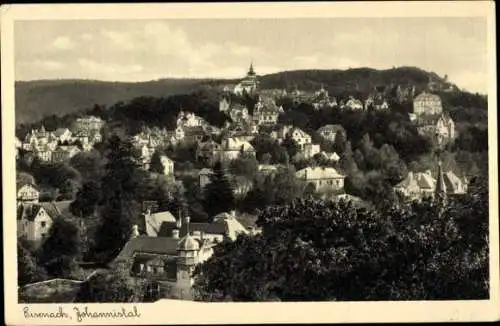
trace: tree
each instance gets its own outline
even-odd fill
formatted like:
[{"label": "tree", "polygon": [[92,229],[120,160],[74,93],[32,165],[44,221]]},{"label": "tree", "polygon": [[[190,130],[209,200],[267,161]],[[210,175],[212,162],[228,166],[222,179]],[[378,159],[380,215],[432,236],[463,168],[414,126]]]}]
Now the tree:
[{"label": "tree", "polygon": [[211,182],[205,187],[205,196],[203,204],[205,211],[211,219],[219,213],[231,211],[235,208],[235,199],[232,188],[220,163],[216,163],[213,170],[214,172],[211,176]]},{"label": "tree", "polygon": [[143,301],[146,287],[144,281],[134,278],[130,276],[130,263],[126,261],[119,261],[114,263],[111,270],[100,271],[95,274],[83,284],[76,297],[75,302],[139,302]]},{"label": "tree", "polygon": [[36,184],[36,180],[35,179],[31,174],[24,172],[19,172],[17,173],[16,174],[16,181],[22,184]]},{"label": "tree", "polygon": [[139,158],[134,152],[131,142],[121,140],[117,135],[110,137],[108,144],[107,163],[105,166],[105,174],[100,183],[106,187],[106,191],[102,191],[102,204],[100,210],[102,222],[96,233],[95,244],[95,252],[102,260],[107,261],[116,256],[128,240],[130,235],[131,230],[139,214],[139,204],[137,200],[141,195],[145,178],[145,172],[140,169],[138,164]]},{"label": "tree", "polygon": [[245,153],[238,158],[230,163],[230,167],[234,174],[243,176],[249,179],[253,179],[258,171],[258,163],[254,156]]},{"label": "tree", "polygon": [[293,158],[298,152],[299,154],[300,149],[299,145],[290,137],[287,136],[283,141],[282,145],[286,150],[287,153],[289,157]]},{"label": "tree", "polygon": [[334,151],[340,154],[343,153],[346,147],[347,138],[346,137],[344,132],[337,132],[334,142],[333,147]]},{"label": "tree", "polygon": [[[256,236],[240,237],[234,242],[224,242],[216,248],[213,256],[195,270],[195,287],[199,300],[212,301],[307,301],[334,300],[338,301],[385,300],[481,299],[488,297],[488,253],[487,224],[488,216],[486,183],[481,187],[473,188],[472,193],[462,198],[452,199],[449,206],[441,206],[429,200],[400,207],[392,206],[377,210],[370,208],[359,208],[348,202],[326,202],[316,199],[299,199],[288,205],[268,207],[260,214],[257,222],[262,228],[262,233]],[[479,222],[472,212],[476,208]]]},{"label": "tree", "polygon": [[94,180],[89,180],[88,182],[84,183],[81,189],[77,192],[75,200],[70,204],[70,211],[74,216],[81,217],[88,217],[94,214],[98,203],[101,197],[101,191],[100,186],[98,182]]},{"label": "tree", "polygon": [[89,152],[80,152],[71,158],[69,164],[77,170],[78,170],[81,175],[83,180],[98,179],[102,177],[103,170],[102,165],[103,159],[100,154],[97,150],[92,150]]},{"label": "tree", "polygon": [[161,163],[160,153],[157,149],[153,154],[151,158],[150,167],[150,171],[155,173],[162,174],[164,173],[164,167],[162,161]]},{"label": "tree", "polygon": [[35,256],[23,245],[18,238],[17,245],[17,262],[18,282],[18,286],[23,286],[27,284],[36,282],[43,281],[47,278],[47,274],[44,268],[38,264]]},{"label": "tree", "polygon": [[74,274],[79,272],[75,259],[79,258],[81,254],[80,247],[81,246],[80,231],[78,227],[72,222],[62,217],[56,219],[50,229],[49,236],[40,249],[39,258],[40,263],[46,268],[48,273],[54,277],[60,277],[67,278]]}]

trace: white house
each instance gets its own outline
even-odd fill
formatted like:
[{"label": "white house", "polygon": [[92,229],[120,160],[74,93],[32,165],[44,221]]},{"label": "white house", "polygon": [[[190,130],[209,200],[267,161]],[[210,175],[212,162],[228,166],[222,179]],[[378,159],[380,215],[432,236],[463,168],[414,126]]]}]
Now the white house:
[{"label": "white house", "polygon": [[72,139],[72,132],[67,128],[59,128],[55,130],[53,134],[57,137],[58,141],[62,142],[70,142]]},{"label": "white house", "polygon": [[163,154],[160,158],[161,163],[164,169],[163,174],[166,175],[173,175],[174,173],[174,163],[171,159],[164,155]]},{"label": "white house", "polygon": [[28,203],[18,205],[17,218],[17,232],[19,237],[22,237],[29,241],[37,243],[47,238],[54,219],[60,215],[54,203]]},{"label": "white house", "polygon": [[346,132],[344,128],[340,125],[336,124],[330,124],[320,127],[317,131],[318,135],[325,139],[329,141],[334,142],[338,134],[341,133],[345,136],[346,136]]},{"label": "white house", "polygon": [[32,184],[26,183],[20,184],[22,183],[18,183],[17,186],[17,194],[16,198],[18,202],[33,203],[38,203],[39,199],[40,193],[36,186]]},{"label": "white house", "polygon": [[413,113],[417,115],[434,115],[441,114],[443,110],[441,100],[439,96],[435,94],[429,93],[425,91],[420,94],[414,98],[413,103]]},{"label": "white house", "polygon": [[220,148],[219,155],[219,160],[233,160],[237,158],[242,154],[249,154],[255,156],[255,150],[253,146],[249,142],[236,137],[230,137],[223,140]]},{"label": "white house", "polygon": [[297,144],[301,150],[303,150],[306,144],[311,144],[311,136],[299,128],[295,127],[290,131],[289,135]]}]

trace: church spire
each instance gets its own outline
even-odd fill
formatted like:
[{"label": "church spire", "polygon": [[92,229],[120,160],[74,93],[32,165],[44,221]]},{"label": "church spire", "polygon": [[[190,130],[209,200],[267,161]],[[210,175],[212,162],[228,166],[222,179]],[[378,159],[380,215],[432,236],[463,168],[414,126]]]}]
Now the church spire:
[{"label": "church spire", "polygon": [[254,70],[253,63],[253,59],[250,64],[249,70],[248,72],[248,76],[255,76],[256,74]]},{"label": "church spire", "polygon": [[438,162],[438,173],[436,182],[435,195],[436,200],[440,203],[444,203],[446,199],[446,186],[442,169],[442,164],[440,160]]}]

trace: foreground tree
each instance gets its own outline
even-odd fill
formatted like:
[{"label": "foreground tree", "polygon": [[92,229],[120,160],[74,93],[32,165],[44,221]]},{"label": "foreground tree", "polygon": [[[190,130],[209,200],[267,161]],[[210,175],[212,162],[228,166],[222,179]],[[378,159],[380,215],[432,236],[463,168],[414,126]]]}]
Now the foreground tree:
[{"label": "foreground tree", "polygon": [[112,270],[99,271],[84,283],[77,296],[75,302],[141,302],[144,298],[146,286],[144,282],[130,276],[130,266],[128,262],[120,261],[113,264]]},{"label": "foreground tree", "polygon": [[220,213],[227,212],[235,208],[235,199],[231,185],[228,180],[225,171],[220,163],[217,163],[214,167],[214,172],[211,176],[211,181],[205,188],[205,197],[203,203],[204,209],[210,219]]},{"label": "foreground tree", "polygon": [[38,264],[36,258],[30,251],[19,239],[17,242],[17,262],[18,282],[18,286],[23,286],[27,284],[36,282],[43,281],[47,278],[47,274],[44,268]]},{"label": "foreground tree", "polygon": [[64,218],[61,217],[56,219],[50,229],[49,236],[40,249],[39,256],[39,261],[46,269],[49,275],[53,277],[71,278],[77,276],[80,271],[76,261],[80,256],[81,253],[80,248],[81,243],[80,236],[80,231],[74,223]]},{"label": "foreground tree", "polygon": [[122,141],[117,135],[110,138],[108,145],[107,162],[105,169],[105,174],[101,181],[101,185],[105,188],[102,194],[102,204],[100,210],[101,224],[96,233],[95,244],[95,252],[99,260],[108,261],[117,255],[129,238],[132,227],[139,213],[139,204],[136,199],[141,198],[142,185],[144,181],[145,177],[144,171],[140,170],[138,163],[139,157],[136,155],[130,142]]}]

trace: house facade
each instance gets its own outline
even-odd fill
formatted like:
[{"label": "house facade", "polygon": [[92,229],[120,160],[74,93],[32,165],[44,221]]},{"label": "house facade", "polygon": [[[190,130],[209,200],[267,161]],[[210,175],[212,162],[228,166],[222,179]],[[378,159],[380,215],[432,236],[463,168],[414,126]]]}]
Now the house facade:
[{"label": "house facade", "polygon": [[55,149],[52,153],[52,162],[56,163],[60,163],[69,161],[72,157],[81,152],[81,150],[77,147],[79,146],[71,145],[67,145],[69,146],[62,145]]},{"label": "house facade", "polygon": [[425,115],[438,115],[443,112],[442,103],[440,98],[438,95],[430,93],[425,91],[420,94],[414,98],[413,103],[413,113],[418,116]]},{"label": "house facade", "polygon": [[306,183],[314,185],[316,192],[333,191],[340,191],[344,189],[344,184],[345,176],[339,173],[336,169],[332,168],[318,167],[308,167],[303,169],[296,172],[296,177],[306,182]]},{"label": "house facade", "polygon": [[30,203],[38,203],[40,195],[40,193],[36,186],[32,184],[26,183],[24,184],[17,184],[17,194],[16,198],[17,202]]},{"label": "house facade", "polygon": [[160,161],[163,167],[163,174],[169,176],[175,175],[174,174],[174,161],[169,158],[165,155],[161,155],[160,157]]},{"label": "house facade", "polygon": [[295,143],[299,146],[300,150],[303,150],[307,144],[311,144],[312,141],[311,136],[299,128],[295,127],[290,131],[289,132],[289,137],[295,141]]},{"label": "house facade", "polygon": [[[433,197],[436,190],[437,181],[433,176],[431,171],[427,170],[426,172],[416,172],[410,171],[405,179],[394,187],[395,192],[401,195],[406,200],[420,200],[427,197]],[[453,195],[462,195],[467,192],[468,182],[466,178],[460,178],[452,171],[448,171],[442,174],[442,178],[446,194]]]},{"label": "house facade", "polygon": [[101,118],[94,116],[83,116],[85,117],[80,117],[76,119],[73,123],[72,127],[72,131],[73,133],[77,133],[82,131],[99,130],[103,127],[105,123]]},{"label": "house facade", "polygon": [[230,137],[223,140],[218,154],[220,160],[233,160],[239,158],[243,154],[255,156],[256,152],[253,146],[249,142],[236,137]]},{"label": "house facade", "polygon": [[37,245],[48,237],[49,232],[55,218],[56,218],[60,215],[54,203],[20,203],[17,208],[17,233],[18,237],[23,238]]},{"label": "house facade", "polygon": [[334,142],[338,134],[341,133],[345,136],[346,136],[346,132],[344,128],[340,125],[338,125],[328,124],[321,127],[317,130],[317,134],[322,137],[322,138],[331,142]]},{"label": "house facade", "polygon": [[193,273],[196,266],[210,258],[213,254],[213,248],[225,238],[234,239],[240,234],[248,232],[235,218],[233,213],[226,213],[215,217],[213,223],[191,223],[188,216],[173,222],[171,216],[168,221],[162,221],[161,225],[156,224],[159,231],[152,236],[141,234],[138,224],[134,226],[132,237],[126,244],[123,249],[115,260],[117,262],[122,260],[131,261],[131,276],[147,279],[153,283],[156,297],[167,297],[185,300],[194,300],[192,286],[194,282]]}]

